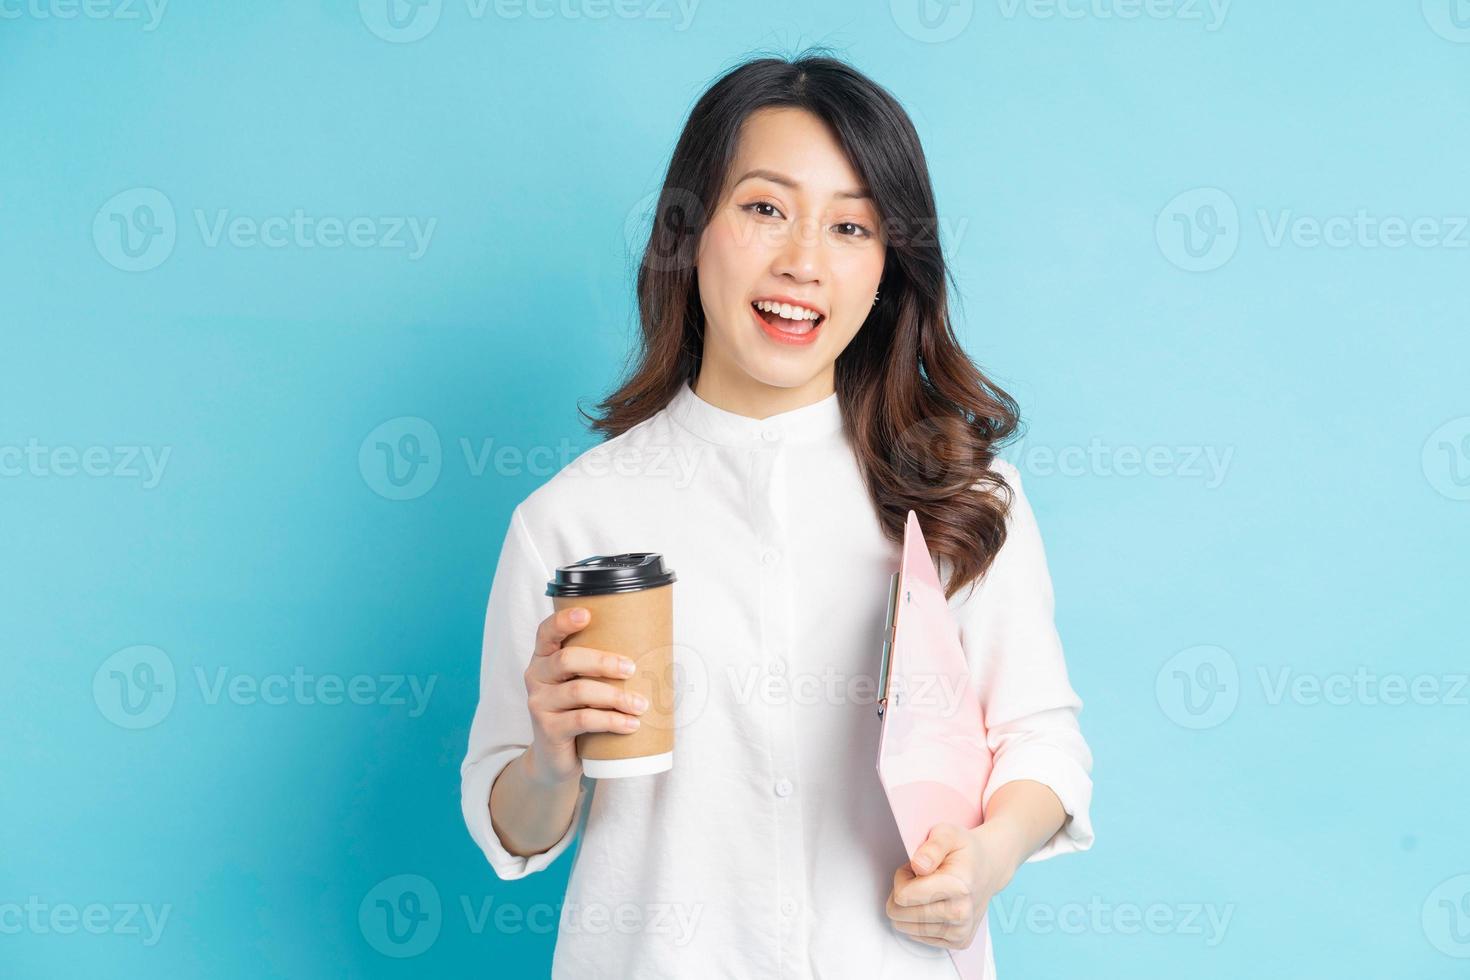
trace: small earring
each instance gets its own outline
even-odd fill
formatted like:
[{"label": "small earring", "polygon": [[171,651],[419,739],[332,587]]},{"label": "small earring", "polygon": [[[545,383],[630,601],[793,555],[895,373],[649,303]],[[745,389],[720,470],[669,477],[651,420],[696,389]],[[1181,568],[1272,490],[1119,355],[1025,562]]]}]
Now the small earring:
[{"label": "small earring", "polygon": [[874,299],[872,304],[876,306],[880,299],[880,291],[875,291]]}]

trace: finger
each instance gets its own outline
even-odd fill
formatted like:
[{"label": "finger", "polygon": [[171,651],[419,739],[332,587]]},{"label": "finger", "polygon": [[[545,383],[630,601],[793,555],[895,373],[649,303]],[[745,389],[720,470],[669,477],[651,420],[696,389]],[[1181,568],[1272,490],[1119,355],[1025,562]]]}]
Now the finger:
[{"label": "finger", "polygon": [[627,733],[637,730],[640,720],[622,712],[586,707],[565,711],[553,712],[546,723],[547,732],[556,738],[567,739],[587,732],[606,732]]},{"label": "finger", "polygon": [[896,905],[900,907],[912,908],[947,899],[963,897],[968,896],[968,889],[963,880],[956,875],[944,871],[940,871],[929,875],[917,878],[895,891],[893,897]]},{"label": "finger", "polygon": [[912,938],[928,942],[933,945],[946,945],[953,937],[954,929],[947,924],[924,924],[896,921],[893,926],[899,931]]},{"label": "finger", "polygon": [[631,659],[612,652],[590,647],[569,645],[562,647],[552,655],[533,659],[529,672],[537,681],[547,684],[558,684],[577,676],[603,677],[625,679],[633,674],[636,665]]},{"label": "finger", "polygon": [[[584,629],[590,621],[591,611],[582,605],[558,610],[546,618],[538,625],[534,651],[535,656],[548,656],[560,648],[567,637]],[[575,617],[580,613],[586,615],[586,619],[580,621]]]},{"label": "finger", "polygon": [[588,706],[616,710],[632,714],[640,714],[647,709],[647,700],[634,691],[628,691],[605,682],[588,677],[575,677],[562,683],[549,686],[545,694],[544,709],[555,711],[563,711]]},{"label": "finger", "polygon": [[951,923],[959,921],[964,918],[967,911],[963,905],[963,898],[947,898],[917,906],[899,906],[890,895],[885,912],[894,922],[922,923]]}]

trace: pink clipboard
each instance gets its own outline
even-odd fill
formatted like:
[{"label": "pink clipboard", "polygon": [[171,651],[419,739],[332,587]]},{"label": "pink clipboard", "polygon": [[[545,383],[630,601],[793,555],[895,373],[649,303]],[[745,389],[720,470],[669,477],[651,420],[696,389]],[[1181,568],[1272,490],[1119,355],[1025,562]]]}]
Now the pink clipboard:
[{"label": "pink clipboard", "polygon": [[[881,725],[877,771],[908,855],[911,859],[934,825],[948,821],[971,829],[982,822],[982,794],[992,765],[978,692],[972,683],[958,629],[914,512],[908,511],[900,569],[891,578],[878,696]],[[989,955],[988,925],[983,919],[969,948],[948,951],[962,980],[983,980]]]}]

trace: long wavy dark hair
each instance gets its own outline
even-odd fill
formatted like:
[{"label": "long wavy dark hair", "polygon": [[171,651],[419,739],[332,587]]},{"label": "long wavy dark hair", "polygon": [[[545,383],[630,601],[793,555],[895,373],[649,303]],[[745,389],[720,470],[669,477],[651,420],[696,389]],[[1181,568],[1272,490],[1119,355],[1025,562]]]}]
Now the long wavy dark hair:
[{"label": "long wavy dark hair", "polygon": [[760,108],[789,107],[807,110],[830,125],[855,170],[872,194],[887,241],[879,301],[834,365],[835,385],[845,428],[885,536],[899,544],[910,508],[919,516],[933,559],[951,563],[946,599],[985,573],[1004,542],[1011,491],[1001,474],[989,468],[999,446],[1020,432],[1015,400],[984,375],[963,350],[951,327],[946,286],[955,284],[942,255],[935,204],[925,156],[910,118],[893,96],[855,68],[818,50],[794,58],[762,57],[743,62],[719,77],[697,101],[673,152],[636,279],[641,335],[627,380],[599,404],[600,417],[583,412],[593,430],[611,439],[662,410],[686,382],[692,385],[700,372],[705,322],[693,263],[707,218],[718,204],[745,118]]}]

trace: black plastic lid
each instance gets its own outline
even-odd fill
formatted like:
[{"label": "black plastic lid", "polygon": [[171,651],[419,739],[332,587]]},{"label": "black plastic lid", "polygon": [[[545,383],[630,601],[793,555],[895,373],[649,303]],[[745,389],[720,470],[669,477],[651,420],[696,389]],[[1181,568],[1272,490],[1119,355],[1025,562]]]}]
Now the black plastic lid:
[{"label": "black plastic lid", "polygon": [[545,595],[563,597],[596,595],[639,591],[669,584],[677,580],[673,570],[665,570],[661,553],[624,553],[611,556],[593,556],[569,565],[557,567],[555,579],[547,585]]}]

